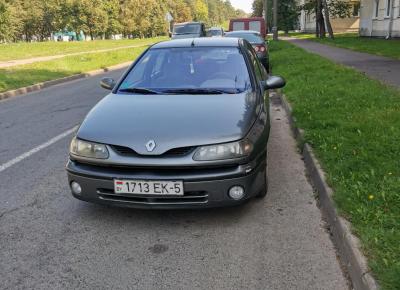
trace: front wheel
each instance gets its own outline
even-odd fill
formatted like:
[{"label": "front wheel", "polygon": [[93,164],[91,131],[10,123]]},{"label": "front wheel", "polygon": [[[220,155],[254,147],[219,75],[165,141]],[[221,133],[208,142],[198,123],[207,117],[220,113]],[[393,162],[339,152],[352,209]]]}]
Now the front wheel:
[{"label": "front wheel", "polygon": [[264,176],[264,183],[262,187],[262,190],[255,196],[258,198],[263,198],[267,195],[268,189],[268,182],[267,171],[265,171]]}]

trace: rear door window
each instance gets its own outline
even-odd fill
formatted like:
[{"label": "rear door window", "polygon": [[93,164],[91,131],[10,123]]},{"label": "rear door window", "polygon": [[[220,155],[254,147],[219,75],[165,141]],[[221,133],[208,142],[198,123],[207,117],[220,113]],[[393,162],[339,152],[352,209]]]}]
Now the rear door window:
[{"label": "rear door window", "polygon": [[250,58],[255,70],[257,80],[260,81],[265,80],[267,76],[266,75],[265,71],[259,61],[256,55],[252,46],[247,44],[246,46],[250,54]]}]

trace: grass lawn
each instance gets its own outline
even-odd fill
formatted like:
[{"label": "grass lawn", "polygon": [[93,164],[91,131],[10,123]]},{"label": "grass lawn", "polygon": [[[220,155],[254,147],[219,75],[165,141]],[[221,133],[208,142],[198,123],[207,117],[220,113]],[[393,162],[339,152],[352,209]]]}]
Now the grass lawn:
[{"label": "grass lawn", "polygon": [[364,253],[368,256],[370,266],[383,289],[400,289],[400,136],[400,91],[390,88],[351,69],[336,64],[319,56],[314,55],[283,41],[276,42],[271,41],[271,56],[273,72],[283,76],[288,80],[284,91],[292,105],[299,127],[305,129],[305,138],[313,147],[327,174],[328,181],[334,190],[334,198],[341,213],[352,222],[354,232],[361,238]]},{"label": "grass lawn", "polygon": [[124,62],[133,61],[146,47],[139,47],[137,48],[121,49],[116,51],[99,53],[90,53],[77,56],[70,56],[55,60],[13,67],[8,69],[0,69],[0,92],[6,91],[34,84],[45,81],[59,78],[106,67]]},{"label": "grass lawn", "polygon": [[54,41],[43,42],[27,43],[23,42],[7,44],[0,44],[0,61],[4,61],[11,60],[31,58],[35,57],[56,55],[80,52],[114,48],[135,45],[147,45],[166,38],[158,38],[124,40],[100,40],[76,42],[52,42]]},{"label": "grass lawn", "polygon": [[315,38],[315,34],[290,33],[290,37],[291,36],[298,38],[307,39],[321,43],[362,52],[398,59],[400,59],[400,40],[396,39],[388,40],[377,38],[359,37],[358,34],[351,33],[343,34],[335,34],[335,39],[333,40],[329,38],[321,39]]}]

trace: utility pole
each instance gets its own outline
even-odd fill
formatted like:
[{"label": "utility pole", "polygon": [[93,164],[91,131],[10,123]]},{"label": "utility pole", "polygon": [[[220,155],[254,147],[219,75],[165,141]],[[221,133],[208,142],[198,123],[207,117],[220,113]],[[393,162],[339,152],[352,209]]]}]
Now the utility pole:
[{"label": "utility pole", "polygon": [[272,27],[273,34],[273,38],[274,40],[278,40],[278,30],[277,26],[278,6],[277,0],[273,0],[273,29]]},{"label": "utility pole", "polygon": [[268,0],[264,0],[264,12],[265,26],[267,30],[268,31],[266,31],[268,35],[269,26],[268,28]]}]

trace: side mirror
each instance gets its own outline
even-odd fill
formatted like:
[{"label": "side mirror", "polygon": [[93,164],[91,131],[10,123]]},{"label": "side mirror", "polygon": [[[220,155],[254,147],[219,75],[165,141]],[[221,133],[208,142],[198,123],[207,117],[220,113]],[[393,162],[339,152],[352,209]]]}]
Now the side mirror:
[{"label": "side mirror", "polygon": [[268,89],[276,89],[284,87],[286,83],[285,79],[279,76],[269,76],[267,80],[262,82],[262,86],[267,90]]},{"label": "side mirror", "polygon": [[169,32],[169,36],[171,39],[172,35],[172,32]]},{"label": "side mirror", "polygon": [[103,78],[100,82],[100,86],[105,89],[110,90],[111,90],[115,87],[116,83],[113,78],[105,77],[107,78]]}]

